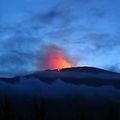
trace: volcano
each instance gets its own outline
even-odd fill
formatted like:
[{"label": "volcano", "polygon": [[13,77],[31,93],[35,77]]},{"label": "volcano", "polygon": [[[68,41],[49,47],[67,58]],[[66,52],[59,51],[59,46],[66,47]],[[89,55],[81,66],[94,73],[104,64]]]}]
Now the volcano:
[{"label": "volcano", "polygon": [[0,78],[0,120],[120,120],[120,74],[110,71],[93,67],[72,67],[70,68],[65,68],[58,70],[59,69],[40,71],[34,72],[30,74],[17,76],[10,78]]},{"label": "volcano", "polygon": [[37,64],[38,70],[39,68],[44,70],[47,69],[53,69],[51,70],[57,69],[58,71],[62,69],[63,68],[69,68],[73,66],[75,66],[75,60],[74,63],[72,59],[71,61],[70,59],[61,48],[56,45],[52,44],[52,45],[47,46],[45,50],[42,51],[43,54],[39,57],[41,58],[38,57],[38,62]]}]

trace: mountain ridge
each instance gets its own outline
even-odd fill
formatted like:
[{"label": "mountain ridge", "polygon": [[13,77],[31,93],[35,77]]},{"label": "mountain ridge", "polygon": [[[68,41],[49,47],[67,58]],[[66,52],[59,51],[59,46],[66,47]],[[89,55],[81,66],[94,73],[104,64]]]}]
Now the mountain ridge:
[{"label": "mountain ridge", "polygon": [[120,74],[115,72],[109,71],[103,69],[92,67],[74,67],[70,68],[66,68],[59,70],[56,69],[52,70],[37,71],[30,74],[25,75],[21,76],[17,76],[12,78],[0,78],[0,80],[4,81],[5,82],[12,83],[16,83],[20,82],[21,79],[30,79],[35,78],[45,83],[50,84],[54,83],[54,82],[59,79],[65,83],[69,83],[78,85],[79,84],[86,84],[90,86],[101,86],[106,85],[113,86],[117,88],[120,88]]}]

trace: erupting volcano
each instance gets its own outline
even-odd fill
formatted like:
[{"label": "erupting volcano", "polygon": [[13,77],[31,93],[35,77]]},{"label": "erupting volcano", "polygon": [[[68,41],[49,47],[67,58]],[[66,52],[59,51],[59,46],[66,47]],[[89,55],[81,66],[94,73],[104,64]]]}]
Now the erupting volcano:
[{"label": "erupting volcano", "polygon": [[52,51],[51,53],[51,50],[48,54],[48,58],[49,62],[48,63],[48,67],[51,69],[56,69],[61,70],[59,69],[65,68],[72,67],[71,63],[67,60],[62,52],[63,51],[57,50],[56,51]]},{"label": "erupting volcano", "polygon": [[45,51],[44,51],[42,56],[41,59],[39,67],[43,69],[58,69],[59,70],[63,68],[69,68],[73,66],[73,65],[70,61],[66,56],[62,50],[58,47],[54,45],[49,46]]}]

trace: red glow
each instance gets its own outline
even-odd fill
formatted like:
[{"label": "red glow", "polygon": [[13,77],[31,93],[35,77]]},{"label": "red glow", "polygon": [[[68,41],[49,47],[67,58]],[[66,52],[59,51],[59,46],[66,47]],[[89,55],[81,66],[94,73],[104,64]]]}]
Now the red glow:
[{"label": "red glow", "polygon": [[63,68],[67,68],[72,67],[72,65],[66,57],[62,50],[56,46],[52,45],[54,46],[49,46],[48,50],[47,48],[44,54],[42,59],[44,60],[41,65],[42,68],[45,69],[58,69],[58,71]]},{"label": "red glow", "polygon": [[58,50],[54,50],[56,51],[49,52],[48,55],[48,60],[49,60],[48,64],[48,68],[52,69],[56,69],[61,70],[59,69],[65,68],[72,67],[72,66],[67,59],[66,60],[62,52],[63,51]]}]

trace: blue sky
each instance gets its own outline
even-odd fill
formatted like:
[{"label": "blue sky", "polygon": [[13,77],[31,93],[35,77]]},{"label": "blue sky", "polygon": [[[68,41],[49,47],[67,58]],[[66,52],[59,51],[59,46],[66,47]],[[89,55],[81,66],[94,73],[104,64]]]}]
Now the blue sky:
[{"label": "blue sky", "polygon": [[[60,47],[67,55],[71,59],[76,60],[78,66],[82,65],[93,66],[102,68],[109,69],[120,72],[120,54],[119,56],[120,50],[120,23],[119,25],[120,17],[120,0],[51,0],[1,0],[0,3],[0,75],[11,74],[16,74],[33,71],[37,69],[36,66],[36,61],[38,61],[38,56],[41,54],[42,50],[47,49],[46,46],[54,44]],[[42,62],[41,58],[39,61]]]}]

